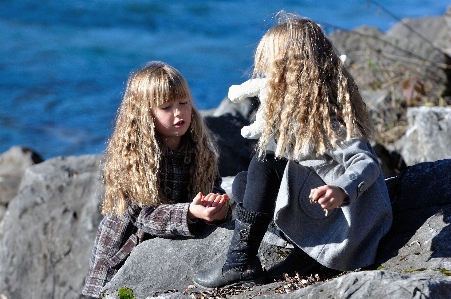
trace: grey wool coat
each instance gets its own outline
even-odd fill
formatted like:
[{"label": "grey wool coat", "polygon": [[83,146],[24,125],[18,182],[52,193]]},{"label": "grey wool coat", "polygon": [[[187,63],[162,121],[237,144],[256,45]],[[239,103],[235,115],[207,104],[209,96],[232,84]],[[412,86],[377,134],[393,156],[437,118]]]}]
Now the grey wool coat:
[{"label": "grey wool coat", "polygon": [[[276,206],[274,222],[285,235],[289,239],[321,264],[327,267],[344,271],[357,269],[374,263],[379,241],[388,232],[392,222],[392,213],[390,201],[387,189],[377,156],[369,143],[365,139],[354,138],[340,144],[335,150],[315,158],[307,158],[299,162],[291,161],[287,163],[276,202]],[[325,184],[334,185],[342,188],[349,197],[349,201],[338,208],[329,211],[327,217],[319,204],[311,204],[309,198],[310,190]]]}]

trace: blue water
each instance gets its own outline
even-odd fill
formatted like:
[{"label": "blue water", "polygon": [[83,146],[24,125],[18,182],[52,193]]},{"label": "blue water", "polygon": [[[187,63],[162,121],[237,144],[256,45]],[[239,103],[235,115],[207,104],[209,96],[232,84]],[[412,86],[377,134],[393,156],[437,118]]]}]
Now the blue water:
[{"label": "blue water", "polygon": [[[151,60],[162,60],[174,66],[181,71],[189,82],[197,106],[201,109],[215,108],[226,95],[230,85],[239,83],[247,79],[252,65],[252,54],[258,40],[274,23],[274,14],[281,9],[308,17],[318,22],[350,30],[363,24],[377,27],[384,32],[399,21],[376,5],[360,0],[335,1],[331,0],[280,1],[236,0],[209,1],[191,0],[180,1],[72,0],[38,1],[34,0],[0,0],[0,154],[14,145],[26,146],[36,151],[45,159],[62,155],[98,154],[103,151],[114,124],[115,115],[130,71]],[[379,4],[399,18],[444,15],[450,0],[419,0],[385,1],[380,0]]]}]

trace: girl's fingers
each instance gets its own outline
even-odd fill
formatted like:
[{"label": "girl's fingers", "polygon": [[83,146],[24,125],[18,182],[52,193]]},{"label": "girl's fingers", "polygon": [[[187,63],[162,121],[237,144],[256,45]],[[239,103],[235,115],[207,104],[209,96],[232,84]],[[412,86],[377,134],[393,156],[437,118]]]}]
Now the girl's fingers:
[{"label": "girl's fingers", "polygon": [[202,194],[200,191],[195,197],[193,200],[194,203],[197,204],[201,204],[202,202]]},{"label": "girl's fingers", "polygon": [[213,200],[211,195],[212,195],[211,193],[207,195],[203,198],[203,205],[207,207],[211,207],[212,205],[212,201],[213,203],[214,197]]},{"label": "girl's fingers", "polygon": [[312,201],[319,201],[320,197],[324,194],[326,186],[322,186],[320,187],[316,187],[318,188],[311,189],[309,199]]},{"label": "girl's fingers", "polygon": [[222,194],[224,195],[211,193],[202,198],[202,205],[207,208],[212,208],[221,207],[229,204],[229,198],[227,194]]},{"label": "girl's fingers", "polygon": [[217,206],[224,203],[224,201],[229,197],[224,197],[224,195],[218,194],[212,194],[212,206]]}]

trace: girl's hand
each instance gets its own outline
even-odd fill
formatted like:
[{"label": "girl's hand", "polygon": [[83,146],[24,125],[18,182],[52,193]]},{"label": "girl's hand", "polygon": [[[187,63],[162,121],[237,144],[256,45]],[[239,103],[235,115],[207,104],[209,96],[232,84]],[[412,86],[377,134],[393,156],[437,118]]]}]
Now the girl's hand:
[{"label": "girl's hand", "polygon": [[339,187],[330,185],[325,185],[311,190],[309,198],[311,201],[315,201],[319,203],[323,209],[327,210],[331,210],[336,208],[340,206],[347,197],[348,197],[344,190]]},{"label": "girl's hand", "polygon": [[229,201],[227,194],[222,195],[218,194],[211,193],[205,196],[204,197],[200,191],[193,200],[189,207],[188,212],[188,217],[192,220],[196,218],[204,219],[209,222],[216,220],[223,220],[227,216]]}]

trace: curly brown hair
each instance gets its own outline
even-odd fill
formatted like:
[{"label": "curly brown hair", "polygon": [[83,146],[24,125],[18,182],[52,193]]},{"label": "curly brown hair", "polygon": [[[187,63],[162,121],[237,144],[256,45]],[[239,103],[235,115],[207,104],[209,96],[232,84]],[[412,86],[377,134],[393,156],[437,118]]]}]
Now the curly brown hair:
[{"label": "curly brown hair", "polygon": [[266,77],[268,81],[268,92],[265,104],[264,124],[257,148],[260,158],[264,154],[266,146],[273,136],[277,141],[276,156],[300,159],[307,154],[320,155],[333,148],[339,142],[354,137],[372,138],[373,131],[371,121],[364,102],[352,77],[345,69],[342,62],[332,44],[325,35],[320,26],[313,21],[294,14],[289,14],[282,11],[278,15],[280,21],[261,38],[256,50],[253,77]]},{"label": "curly brown hair", "polygon": [[159,169],[163,156],[166,152],[165,143],[161,142],[155,129],[152,109],[167,102],[189,99],[192,109],[192,120],[189,128],[185,135],[189,134],[195,157],[191,172],[190,198],[194,198],[195,194],[200,191],[206,194],[211,192],[218,170],[217,166],[218,156],[217,149],[201,116],[192,103],[192,99],[188,84],[179,71],[163,62],[154,61],[149,63],[143,68],[131,74],[128,80],[125,93],[118,112],[115,128],[107,146],[104,156],[103,178],[105,185],[105,194],[102,207],[102,214],[121,216],[130,204],[134,203],[141,207],[158,205],[169,202],[159,189]]}]

